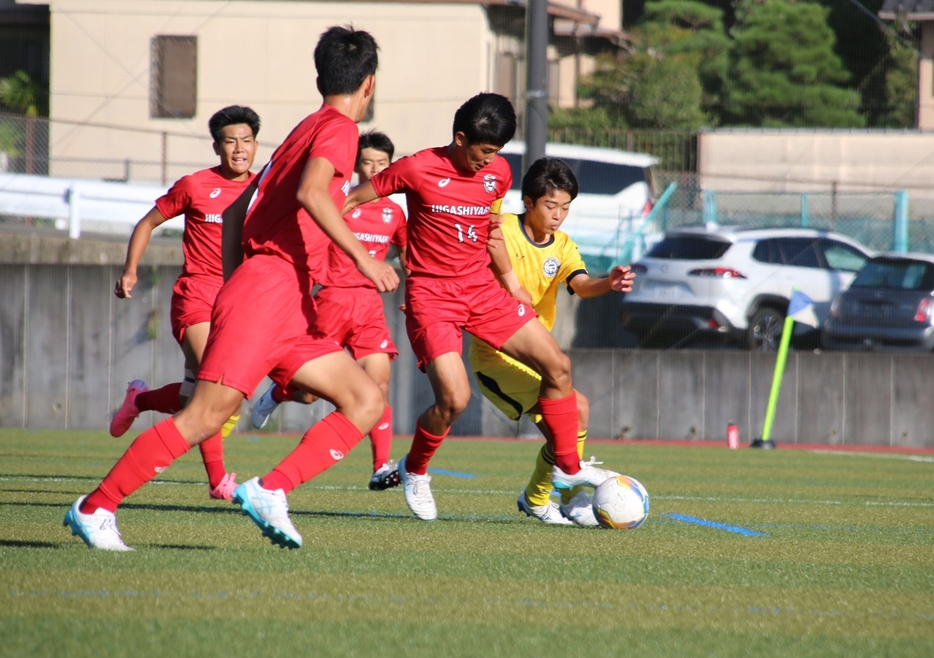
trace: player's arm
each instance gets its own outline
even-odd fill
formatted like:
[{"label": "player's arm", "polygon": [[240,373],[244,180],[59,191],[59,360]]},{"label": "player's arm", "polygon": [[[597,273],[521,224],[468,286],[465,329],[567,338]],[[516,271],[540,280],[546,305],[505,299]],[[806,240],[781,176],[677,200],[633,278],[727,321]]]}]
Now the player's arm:
[{"label": "player's arm", "polygon": [[[501,244],[505,241],[501,230],[498,226],[490,231],[490,238],[487,242],[487,250],[491,260],[491,267],[505,289],[513,296],[529,306],[533,306],[531,295],[521,284],[517,275],[513,269],[509,256],[508,250],[504,248],[496,248],[497,243]],[[498,233],[498,237],[492,234]]]},{"label": "player's arm", "polygon": [[345,215],[359,205],[372,201],[379,198],[369,180],[367,182],[353,189],[348,195],[341,210],[341,216]]},{"label": "player's arm", "polygon": [[242,233],[244,221],[252,199],[256,191],[259,177],[254,182],[247,186],[234,202],[223,211],[222,216],[223,221],[222,228],[222,261],[224,280],[229,279],[233,272],[243,261],[244,255],[242,241]]},{"label": "player's arm", "polygon": [[568,284],[579,297],[586,299],[603,295],[611,291],[628,292],[632,290],[632,283],[635,278],[635,274],[628,265],[623,267],[618,265],[611,270],[607,277],[595,279],[590,277],[586,272],[579,273],[569,280]]},{"label": "player's arm", "polygon": [[375,283],[380,292],[394,291],[398,286],[400,280],[393,267],[370,256],[366,248],[356,238],[344,220],[341,212],[336,206],[328,190],[328,186],[335,173],[333,165],[326,158],[314,157],[307,162],[301,179],[296,197],[299,202],[335,245],[348,255],[362,274]]},{"label": "player's arm", "polygon": [[167,220],[155,205],[136,225],[134,229],[128,244],[126,260],[123,273],[116,283],[114,293],[119,298],[131,298],[131,291],[135,286],[138,280],[137,271],[140,262],[151,237],[153,230]]}]

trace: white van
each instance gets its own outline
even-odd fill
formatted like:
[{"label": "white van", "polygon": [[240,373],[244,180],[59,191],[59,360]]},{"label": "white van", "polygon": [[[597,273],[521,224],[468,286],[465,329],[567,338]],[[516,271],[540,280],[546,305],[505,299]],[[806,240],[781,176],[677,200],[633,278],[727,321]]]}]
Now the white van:
[{"label": "white van", "polygon": [[[628,241],[652,207],[656,197],[652,168],[661,161],[654,156],[612,149],[553,143],[547,143],[545,155],[565,161],[576,175],[579,185],[579,193],[562,228],[578,245],[589,267],[596,272],[607,267],[621,255]],[[503,211],[519,214],[525,211],[521,197],[522,161],[526,146],[523,142],[511,141],[498,153],[510,163],[513,174],[513,187],[505,196]]]}]

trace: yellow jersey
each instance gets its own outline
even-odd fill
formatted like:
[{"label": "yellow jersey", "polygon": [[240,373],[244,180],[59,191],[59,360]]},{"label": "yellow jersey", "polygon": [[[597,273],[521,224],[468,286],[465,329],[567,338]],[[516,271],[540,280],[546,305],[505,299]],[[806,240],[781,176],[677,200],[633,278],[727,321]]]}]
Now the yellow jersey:
[{"label": "yellow jersey", "polygon": [[[522,287],[530,293],[539,320],[550,332],[554,324],[559,286],[562,282],[573,295],[573,289],[568,284],[575,275],[588,273],[577,245],[566,233],[558,230],[546,244],[536,244],[529,239],[522,226],[523,217],[504,212],[501,228],[512,266]],[[480,340],[471,335],[470,340],[469,358],[473,371],[480,371],[488,367],[501,365],[504,361],[515,364],[519,363]]]}]

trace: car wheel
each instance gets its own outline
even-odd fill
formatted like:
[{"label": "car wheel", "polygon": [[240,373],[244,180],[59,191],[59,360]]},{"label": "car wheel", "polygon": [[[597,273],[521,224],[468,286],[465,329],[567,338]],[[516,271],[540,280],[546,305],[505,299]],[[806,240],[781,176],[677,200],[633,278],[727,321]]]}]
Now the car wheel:
[{"label": "car wheel", "polygon": [[785,316],[784,312],[773,307],[766,306],[758,309],[751,317],[747,334],[747,348],[755,351],[772,352],[777,351],[781,337]]}]

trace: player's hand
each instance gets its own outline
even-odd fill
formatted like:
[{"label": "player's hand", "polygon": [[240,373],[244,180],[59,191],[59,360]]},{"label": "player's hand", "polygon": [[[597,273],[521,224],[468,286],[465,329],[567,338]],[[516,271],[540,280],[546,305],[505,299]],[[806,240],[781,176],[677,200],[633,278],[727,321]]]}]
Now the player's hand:
[{"label": "player's hand", "polygon": [[118,298],[125,299],[131,298],[131,292],[138,280],[136,273],[125,273],[117,281],[115,286],[114,293]]},{"label": "player's hand", "polygon": [[379,292],[382,293],[395,291],[398,287],[399,283],[399,278],[394,267],[371,257],[360,260],[357,265],[359,271],[376,285]]},{"label": "player's hand", "polygon": [[510,292],[511,295],[530,308],[534,308],[533,301],[531,295],[525,288],[521,286]]},{"label": "player's hand", "polygon": [[636,276],[629,266],[621,266],[617,265],[611,271],[608,276],[611,287],[613,290],[626,293],[631,291],[633,287],[633,282]]},{"label": "player's hand", "polygon": [[405,313],[406,309],[406,304],[403,303],[398,306],[398,310],[404,313]]},{"label": "player's hand", "polygon": [[491,227],[487,237],[487,247],[494,249],[498,248],[500,244],[504,243],[504,236],[501,231],[494,234],[494,228],[491,221]]}]

